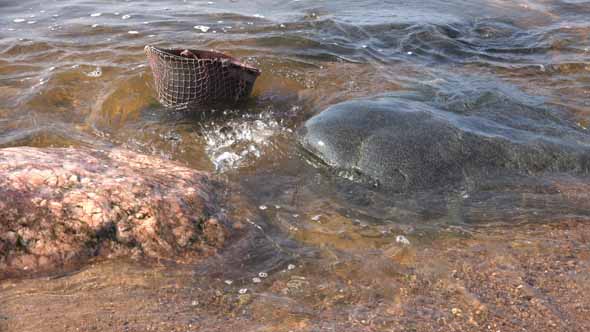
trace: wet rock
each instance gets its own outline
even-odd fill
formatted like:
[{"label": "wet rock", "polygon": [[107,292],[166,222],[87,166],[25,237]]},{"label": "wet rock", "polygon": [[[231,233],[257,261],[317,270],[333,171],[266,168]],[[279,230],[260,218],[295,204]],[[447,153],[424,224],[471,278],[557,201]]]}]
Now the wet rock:
[{"label": "wet rock", "polygon": [[222,246],[229,235],[226,218],[220,211],[221,184],[214,181],[207,174],[156,158],[118,149],[103,151],[83,149],[43,149],[20,147],[0,149],[0,275],[14,273],[24,270],[52,270],[58,267],[81,263],[91,257],[102,255],[114,256],[125,255],[189,262],[212,253]]},{"label": "wet rock", "polygon": [[535,131],[520,129],[516,123],[505,124],[477,115],[463,115],[440,110],[422,102],[390,97],[354,100],[334,105],[307,121],[300,132],[299,139],[302,146],[322,162],[337,170],[338,174],[345,177],[387,187],[400,191],[431,188],[459,183],[470,177],[493,174],[498,171],[513,170],[528,174],[549,171],[567,171],[587,173],[590,165],[590,136],[574,130],[561,123],[545,120]]}]

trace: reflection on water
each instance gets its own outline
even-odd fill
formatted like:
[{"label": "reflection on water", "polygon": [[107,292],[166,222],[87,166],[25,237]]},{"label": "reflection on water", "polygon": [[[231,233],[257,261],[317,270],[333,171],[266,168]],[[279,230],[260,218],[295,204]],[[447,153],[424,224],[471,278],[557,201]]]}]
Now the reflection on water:
[{"label": "reflection on water", "polygon": [[[305,330],[323,319],[313,312],[321,307],[333,317],[346,316],[350,320],[342,326],[335,322],[327,328],[372,326],[376,329],[396,325],[373,316],[369,308],[394,315],[408,308],[401,296],[388,308],[381,307],[379,297],[404,284],[417,293],[416,268],[431,282],[453,265],[440,255],[430,259],[432,271],[416,266],[424,250],[437,241],[440,247],[462,246],[465,240],[487,238],[488,229],[518,227],[567,220],[588,220],[587,188],[590,183],[584,174],[490,174],[488,179],[468,181],[464,188],[393,194],[345,179],[311,163],[295,143],[295,133],[303,121],[329,105],[354,98],[397,93],[427,102],[438,108],[465,115],[483,115],[524,131],[558,132],[561,139],[576,140],[590,129],[590,7],[587,2],[550,0],[530,1],[293,1],[111,1],[97,2],[80,0],[46,2],[26,1],[2,1],[0,8],[0,147],[27,145],[42,147],[55,146],[122,147],[184,163],[199,170],[216,171],[231,184],[248,214],[247,222],[257,224],[257,232],[228,248],[228,254],[195,267],[145,268],[126,263],[103,263],[68,277],[6,286],[13,301],[23,309],[33,305],[49,305],[54,299],[66,310],[75,304],[67,299],[88,291],[96,302],[107,303],[98,316],[117,317],[136,329],[149,312],[151,323],[172,327],[172,313],[180,307],[179,319],[193,326],[211,326],[222,321],[207,305],[238,318],[254,292],[260,295],[248,311],[268,327],[273,318],[284,319],[287,330]],[[262,69],[251,100],[237,108],[216,107],[201,114],[167,113],[155,100],[151,73],[142,52],[145,44],[217,49],[238,56]],[[113,314],[120,298],[127,298],[136,293],[137,301],[124,302],[146,315],[122,318]],[[47,295],[35,304],[21,300],[30,292]],[[249,281],[260,271],[272,276],[255,285]],[[90,312],[75,311],[78,320],[90,319]],[[207,323],[194,318],[199,311],[212,320]],[[237,318],[230,323],[237,328],[249,325]],[[411,241],[409,246],[396,241],[401,236]],[[4,318],[0,301],[0,328]],[[276,317],[264,310],[276,309]]]}]

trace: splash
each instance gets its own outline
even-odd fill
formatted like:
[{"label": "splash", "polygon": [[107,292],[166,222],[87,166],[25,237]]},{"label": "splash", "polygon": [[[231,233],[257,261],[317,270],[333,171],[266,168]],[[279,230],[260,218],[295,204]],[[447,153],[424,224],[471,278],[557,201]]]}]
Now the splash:
[{"label": "splash", "polygon": [[245,166],[262,156],[267,148],[271,146],[272,142],[271,138],[283,130],[282,125],[268,113],[262,113],[258,114],[246,114],[239,117],[223,123],[211,123],[203,126],[203,133],[205,140],[205,150],[210,159],[213,163],[217,171],[221,172]]}]

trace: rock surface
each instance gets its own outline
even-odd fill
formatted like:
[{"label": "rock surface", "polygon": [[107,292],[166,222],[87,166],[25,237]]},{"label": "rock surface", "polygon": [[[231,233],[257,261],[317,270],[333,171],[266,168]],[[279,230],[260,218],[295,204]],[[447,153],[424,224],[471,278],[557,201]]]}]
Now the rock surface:
[{"label": "rock surface", "polygon": [[21,147],[0,149],[0,274],[47,270],[82,262],[89,258],[100,255],[130,255],[184,262],[208,255],[221,247],[229,234],[225,218],[218,205],[221,185],[210,179],[207,174],[189,169],[167,161],[118,149],[103,151],[83,149],[43,149]]},{"label": "rock surface", "polygon": [[[462,115],[436,109],[423,102],[387,97],[355,100],[334,105],[307,121],[300,133],[300,141],[303,147],[328,165],[340,171],[341,175],[362,179],[401,191],[428,188],[459,183],[469,177],[510,169],[529,174],[547,171],[567,171],[587,173],[590,166],[590,137],[558,121],[545,123],[535,128],[520,128],[518,123],[500,123],[494,113],[494,119],[486,119],[484,114]],[[526,116],[536,116],[532,111]]]}]

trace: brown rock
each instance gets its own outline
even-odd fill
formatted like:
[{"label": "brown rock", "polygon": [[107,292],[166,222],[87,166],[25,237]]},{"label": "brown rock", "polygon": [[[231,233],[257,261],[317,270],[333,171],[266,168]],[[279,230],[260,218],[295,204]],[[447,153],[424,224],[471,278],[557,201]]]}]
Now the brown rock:
[{"label": "brown rock", "polygon": [[169,259],[181,262],[189,262],[214,252],[223,245],[229,233],[225,216],[220,213],[219,199],[221,184],[211,180],[208,174],[183,167],[171,162],[118,149],[103,151],[84,149],[44,149],[21,147],[0,149],[0,242],[0,275],[39,270],[52,270],[61,266],[76,265],[102,253],[112,256],[135,254],[139,251],[143,257]]}]

